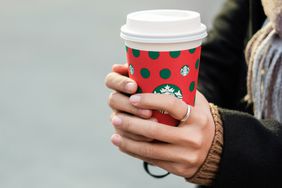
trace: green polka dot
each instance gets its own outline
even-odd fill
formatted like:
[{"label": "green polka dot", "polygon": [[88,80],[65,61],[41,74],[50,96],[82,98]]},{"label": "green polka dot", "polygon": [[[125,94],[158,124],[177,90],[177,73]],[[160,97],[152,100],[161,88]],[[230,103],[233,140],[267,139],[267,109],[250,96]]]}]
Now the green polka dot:
[{"label": "green polka dot", "polygon": [[140,55],[140,51],[135,49],[132,49],[133,56],[135,57],[139,57]]},{"label": "green polka dot", "polygon": [[189,50],[190,54],[194,54],[196,50],[196,48],[192,49]]},{"label": "green polka dot", "polygon": [[170,55],[172,58],[176,58],[180,56],[181,52],[182,51],[172,51],[171,50]]},{"label": "green polka dot", "polygon": [[142,93],[143,92],[141,88],[139,86],[136,92],[137,93]]},{"label": "green polka dot", "polygon": [[162,69],[160,72],[160,74],[161,78],[166,79],[168,79],[171,75],[171,71],[168,69]]},{"label": "green polka dot", "polygon": [[199,68],[200,60],[199,58],[196,62],[195,67],[197,70]]},{"label": "green polka dot", "polygon": [[158,59],[159,55],[160,55],[159,52],[151,51],[149,53],[149,57],[154,60]]},{"label": "green polka dot", "polygon": [[193,92],[195,88],[195,82],[193,82],[195,81],[191,82],[189,88],[190,92]]},{"label": "green polka dot", "polygon": [[141,68],[141,76],[144,78],[149,78],[150,77],[150,73],[148,69],[147,68],[143,68],[142,70]]}]

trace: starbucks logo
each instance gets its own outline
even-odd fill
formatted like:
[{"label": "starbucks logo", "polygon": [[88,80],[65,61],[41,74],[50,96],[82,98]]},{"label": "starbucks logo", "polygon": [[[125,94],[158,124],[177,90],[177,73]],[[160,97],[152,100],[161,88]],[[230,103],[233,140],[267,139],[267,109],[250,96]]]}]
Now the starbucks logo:
[{"label": "starbucks logo", "polygon": [[134,73],[134,68],[130,63],[129,67],[129,71],[132,76]]},{"label": "starbucks logo", "polygon": [[[175,85],[171,84],[166,84],[159,86],[152,92],[155,94],[164,94],[171,95],[179,99],[182,99],[183,98],[181,90]],[[163,110],[159,111],[164,114],[167,114],[167,112]]]},{"label": "starbucks logo", "polygon": [[182,67],[180,71],[180,74],[185,77],[186,76],[189,74],[190,70],[189,66],[186,65]]}]

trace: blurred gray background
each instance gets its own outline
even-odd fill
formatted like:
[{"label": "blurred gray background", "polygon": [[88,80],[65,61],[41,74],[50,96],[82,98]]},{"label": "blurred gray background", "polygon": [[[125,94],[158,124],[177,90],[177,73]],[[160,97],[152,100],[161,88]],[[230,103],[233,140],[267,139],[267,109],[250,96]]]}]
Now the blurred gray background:
[{"label": "blurred gray background", "polygon": [[202,15],[202,21],[210,27],[212,19],[219,8],[223,0],[208,1],[204,0],[157,0],[153,1],[129,0],[112,1],[104,0],[0,0],[0,187],[5,188],[94,188],[167,188],[176,187],[181,188],[194,187],[182,178],[171,175],[165,179],[159,180],[153,179],[144,173],[141,162],[119,153],[117,149],[111,145],[110,140],[113,130],[109,121],[110,110],[107,106],[107,99],[110,91],[104,87],[104,77],[111,69],[112,63],[125,63],[125,57],[123,43],[119,36],[120,25],[124,24],[127,13],[138,10],[160,8],[168,8],[189,9],[199,11]]}]

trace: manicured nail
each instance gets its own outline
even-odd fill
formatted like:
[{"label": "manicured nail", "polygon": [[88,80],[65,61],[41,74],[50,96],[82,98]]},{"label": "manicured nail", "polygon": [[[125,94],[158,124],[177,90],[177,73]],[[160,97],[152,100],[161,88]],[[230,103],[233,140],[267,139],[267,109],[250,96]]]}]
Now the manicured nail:
[{"label": "manicured nail", "polygon": [[120,135],[116,134],[114,134],[111,138],[112,143],[117,146],[119,146],[121,141],[121,139]]},{"label": "manicured nail", "polygon": [[120,117],[116,116],[114,116],[112,120],[113,125],[118,126],[122,124],[122,121]]},{"label": "manicured nail", "polygon": [[134,83],[128,83],[126,86],[126,90],[129,92],[135,92],[136,84]]},{"label": "manicured nail", "polygon": [[130,102],[134,105],[138,104],[140,102],[141,98],[141,96],[139,95],[132,95],[129,99]]}]

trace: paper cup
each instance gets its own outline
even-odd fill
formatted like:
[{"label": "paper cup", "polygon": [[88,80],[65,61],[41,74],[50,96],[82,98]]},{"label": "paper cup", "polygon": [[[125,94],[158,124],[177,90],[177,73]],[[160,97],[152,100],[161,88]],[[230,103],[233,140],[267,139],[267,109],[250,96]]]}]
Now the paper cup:
[{"label": "paper cup", "polygon": [[[136,81],[138,85],[138,93],[154,93],[171,95],[186,102],[188,104],[193,106],[195,102],[195,98],[200,64],[201,47],[202,39],[207,36],[206,27],[201,23],[199,13],[190,11],[176,10],[151,10],[132,13],[127,16],[127,24],[121,28],[121,36],[125,41],[126,46],[127,60],[129,67],[129,77]],[[176,126],[180,123],[164,111],[154,111],[153,116],[161,123],[173,126]]]}]

